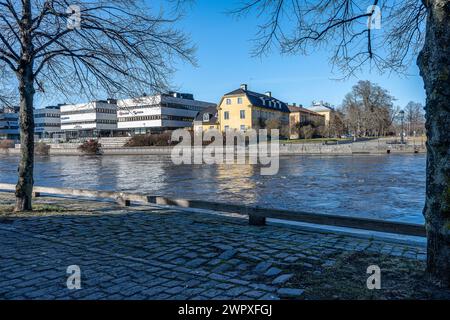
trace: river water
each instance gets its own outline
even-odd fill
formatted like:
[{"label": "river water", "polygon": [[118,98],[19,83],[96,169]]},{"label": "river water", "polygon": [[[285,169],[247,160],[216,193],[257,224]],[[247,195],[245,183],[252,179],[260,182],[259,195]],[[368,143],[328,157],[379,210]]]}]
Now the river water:
[{"label": "river water", "polygon": [[[46,186],[141,192],[156,195],[244,204],[256,204],[260,206],[307,211],[311,212],[354,216],[419,223],[423,223],[422,209],[424,204],[426,156],[422,154],[407,155],[309,156],[285,156],[280,158],[280,168],[278,174],[273,176],[261,176],[259,165],[173,165],[169,156],[157,155],[131,156],[69,156],[37,157],[35,169],[35,185]],[[16,183],[18,156],[0,155],[0,183]]]}]

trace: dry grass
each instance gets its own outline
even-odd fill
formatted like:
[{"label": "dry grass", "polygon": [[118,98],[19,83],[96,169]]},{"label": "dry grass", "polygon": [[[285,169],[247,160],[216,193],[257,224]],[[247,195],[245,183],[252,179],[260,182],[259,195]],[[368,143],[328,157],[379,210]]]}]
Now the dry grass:
[{"label": "dry grass", "polygon": [[[287,284],[292,287],[303,288],[307,299],[327,300],[332,299],[346,300],[351,299],[365,300],[370,299],[384,300],[413,299],[450,299],[450,289],[440,288],[425,275],[425,262],[422,261],[366,252],[345,252],[334,257],[336,264],[330,267],[320,267],[305,271],[301,266],[288,270],[296,275]],[[378,265],[381,270],[381,290],[371,290],[367,289],[366,281],[369,276],[366,272],[369,265]]]},{"label": "dry grass", "polygon": [[12,217],[35,216],[43,216],[59,214],[64,213],[71,211],[70,209],[64,207],[51,204],[33,204],[33,211],[29,212],[17,213],[13,211],[15,205],[9,204],[2,204],[0,207],[0,217]]}]

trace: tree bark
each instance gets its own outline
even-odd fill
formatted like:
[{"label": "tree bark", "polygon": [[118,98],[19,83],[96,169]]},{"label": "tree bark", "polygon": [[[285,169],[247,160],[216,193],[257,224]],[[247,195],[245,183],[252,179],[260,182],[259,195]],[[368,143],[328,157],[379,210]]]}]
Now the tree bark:
[{"label": "tree bark", "polygon": [[33,49],[32,38],[30,33],[32,20],[30,0],[23,0],[22,18],[20,25],[20,38],[22,46],[21,53],[21,58],[17,74],[19,82],[20,104],[20,127],[21,157],[18,169],[18,181],[16,187],[16,199],[15,212],[25,211],[32,210],[33,169],[34,167],[34,119],[33,114],[34,84],[33,61]]},{"label": "tree bark", "polygon": [[423,80],[427,98],[426,103],[427,154],[426,201],[424,211],[427,233],[427,271],[444,286],[450,287],[450,160],[450,78],[450,0],[423,0],[428,12],[424,47],[419,55],[417,63]]}]

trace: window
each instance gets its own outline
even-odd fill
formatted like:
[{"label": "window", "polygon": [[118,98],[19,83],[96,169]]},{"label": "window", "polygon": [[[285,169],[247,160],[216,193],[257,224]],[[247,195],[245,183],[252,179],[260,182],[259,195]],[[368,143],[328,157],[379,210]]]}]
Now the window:
[{"label": "window", "polygon": [[240,119],[245,119],[245,110],[240,110]]},{"label": "window", "polygon": [[246,127],[245,125],[241,125],[240,128],[241,131],[245,131]]},{"label": "window", "polygon": [[237,97],[237,102],[238,104],[242,104],[243,102],[242,98],[240,96],[238,99]]},{"label": "window", "polygon": [[229,126],[227,125],[224,127],[225,131],[228,131],[229,130]]},{"label": "window", "polygon": [[230,112],[226,111],[224,113],[224,119],[227,120],[229,119],[229,113]]},{"label": "window", "polygon": [[231,99],[226,99],[226,103],[227,105],[231,105],[232,101],[231,103]]},{"label": "window", "polygon": [[209,113],[204,113],[203,116],[203,120],[204,122],[208,122],[210,119]]}]

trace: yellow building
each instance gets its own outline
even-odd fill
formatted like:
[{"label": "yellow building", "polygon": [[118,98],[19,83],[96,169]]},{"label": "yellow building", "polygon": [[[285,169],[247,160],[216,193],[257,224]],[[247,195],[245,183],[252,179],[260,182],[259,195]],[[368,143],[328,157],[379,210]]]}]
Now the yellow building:
[{"label": "yellow building", "polygon": [[290,113],[289,117],[290,137],[292,139],[299,139],[299,125],[308,124],[312,124],[316,127],[324,126],[326,121],[326,116],[305,108],[294,105],[288,106]]},{"label": "yellow building", "polygon": [[332,118],[332,116],[335,111],[328,103],[325,103],[321,101],[319,102],[313,102],[313,105],[310,107],[308,109],[317,113],[324,116],[325,118],[325,126],[327,126],[328,127]]},{"label": "yellow building", "polygon": [[273,97],[269,91],[264,94],[249,91],[246,84],[242,84],[240,88],[226,94],[222,98],[218,106],[218,113],[220,129],[223,132],[229,129],[234,129],[244,131],[249,129],[265,128],[269,120],[278,120],[281,128],[288,128],[289,124],[289,110],[287,104]]},{"label": "yellow building", "polygon": [[217,107],[213,106],[206,108],[198,113],[193,122],[193,128],[195,132],[205,131],[209,129],[220,129],[219,123],[218,120],[218,114]]}]

